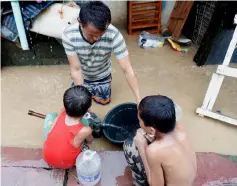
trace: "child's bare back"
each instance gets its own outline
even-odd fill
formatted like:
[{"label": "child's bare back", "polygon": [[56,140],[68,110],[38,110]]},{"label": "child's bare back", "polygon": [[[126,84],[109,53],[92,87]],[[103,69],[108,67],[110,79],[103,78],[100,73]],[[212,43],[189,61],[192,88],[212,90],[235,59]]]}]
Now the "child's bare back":
[{"label": "child's bare back", "polygon": [[[154,158],[147,161],[154,165],[155,168],[160,166],[163,171],[163,177],[164,181],[167,186],[191,186],[195,178],[197,169],[196,162],[196,157],[189,144],[186,132],[181,124],[177,124],[175,129],[171,134],[165,135],[162,139],[158,139],[148,146],[148,151],[152,151]],[[161,175],[153,175],[157,172],[151,170],[152,177],[158,177]],[[161,173],[156,173],[159,174]]]},{"label": "child's bare back", "polygon": [[132,139],[129,139],[124,142],[124,151],[125,157],[132,172],[134,184],[140,186],[164,186],[162,185],[171,186],[191,186],[196,176],[196,159],[195,154],[190,147],[186,132],[185,133],[184,127],[176,122],[176,117],[175,106],[172,100],[166,96],[158,95],[144,97],[138,106],[138,117],[141,128],[137,130],[136,136]]}]

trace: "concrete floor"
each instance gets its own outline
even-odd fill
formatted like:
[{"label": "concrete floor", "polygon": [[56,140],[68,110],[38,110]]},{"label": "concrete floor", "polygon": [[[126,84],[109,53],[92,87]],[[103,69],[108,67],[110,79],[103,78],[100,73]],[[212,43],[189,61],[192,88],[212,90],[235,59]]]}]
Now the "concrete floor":
[{"label": "concrete floor", "polygon": [[[191,47],[187,54],[181,54],[172,50],[168,44],[162,48],[141,50],[136,43],[136,37],[131,37],[125,36],[133,65],[139,81],[142,96],[154,94],[161,94],[169,96],[183,108],[183,116],[182,121],[185,125],[195,151],[200,152],[215,152],[224,154],[237,155],[236,143],[237,139],[237,127],[211,119],[199,117],[195,112],[196,108],[202,104],[212,73],[216,71],[216,66],[197,67],[192,60],[196,52],[195,47]],[[61,65],[59,66],[42,66],[12,67],[5,67],[1,69],[2,75],[1,79],[2,87],[2,145],[7,146],[12,146],[40,148],[43,143],[43,120],[38,118],[32,117],[27,115],[28,110],[33,110],[37,112],[46,113],[54,111],[59,111],[62,106],[62,96],[65,90],[70,84],[69,65]],[[110,105],[106,106],[102,106],[94,104],[92,108],[102,119],[113,106],[121,103],[135,101],[132,93],[127,84],[122,72],[113,56],[113,64],[112,101]],[[237,83],[236,79],[226,78],[214,109],[231,116],[237,116]],[[113,150],[118,148],[104,139],[99,139],[92,146],[98,150]]]},{"label": "concrete floor", "polygon": [[[77,175],[75,167],[67,171],[56,169],[51,170],[48,164],[42,160],[42,149],[38,149],[11,147],[1,147],[1,181],[2,185],[13,186],[42,186],[43,184],[49,186],[79,186],[77,183]],[[202,152],[200,153],[196,153],[197,161],[197,175],[192,186],[237,186],[237,163],[219,154],[206,152]],[[132,183],[132,177],[131,172],[127,165],[123,151],[105,151],[99,153],[102,161],[101,173],[102,173],[100,182],[95,186],[134,186]]]}]

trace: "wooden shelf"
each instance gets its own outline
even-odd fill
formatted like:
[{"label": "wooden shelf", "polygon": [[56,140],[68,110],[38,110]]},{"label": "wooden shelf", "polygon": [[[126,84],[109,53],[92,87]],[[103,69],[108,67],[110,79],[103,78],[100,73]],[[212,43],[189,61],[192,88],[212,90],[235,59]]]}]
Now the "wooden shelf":
[{"label": "wooden shelf", "polygon": [[157,34],[157,27],[152,27],[150,28],[145,28],[133,29],[133,32],[129,35],[137,35],[141,34],[142,31],[145,31],[150,33],[151,34]]},{"label": "wooden shelf", "polygon": [[153,10],[143,10],[133,11],[132,14],[134,16],[138,15],[142,15],[147,14],[145,15],[150,14],[157,14],[160,12],[156,10],[151,9]]},{"label": "wooden shelf", "polygon": [[149,17],[147,18],[134,18],[132,19],[132,23],[141,22],[149,22],[154,21],[158,22],[159,20],[159,18],[151,17],[152,18]]},{"label": "wooden shelf", "polygon": [[146,24],[133,24],[133,29],[144,28],[153,27],[157,27],[157,23],[148,23]]},{"label": "wooden shelf", "polygon": [[162,2],[160,1],[133,1],[128,1],[128,33],[129,35],[133,35],[141,33],[142,31],[146,31],[150,30],[149,33],[159,33],[160,31],[161,14],[162,8]]},{"label": "wooden shelf", "polygon": [[137,2],[139,3],[134,3],[132,4],[132,8],[139,8],[148,7],[146,6],[152,7],[152,6],[156,7],[156,2],[141,2],[143,3]]}]

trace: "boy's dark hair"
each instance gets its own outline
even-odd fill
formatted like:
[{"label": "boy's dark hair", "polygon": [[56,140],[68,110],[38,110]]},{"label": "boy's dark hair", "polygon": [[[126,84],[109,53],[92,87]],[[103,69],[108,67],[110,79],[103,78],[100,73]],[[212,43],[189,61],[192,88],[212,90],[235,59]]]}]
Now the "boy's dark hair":
[{"label": "boy's dark hair", "polygon": [[88,110],[91,106],[92,102],[92,96],[88,89],[82,86],[75,86],[66,90],[63,97],[63,101],[64,105],[67,115],[71,116],[72,117],[82,117]]},{"label": "boy's dark hair", "polygon": [[176,123],[176,118],[175,107],[173,101],[169,98],[165,96],[159,95],[152,95],[154,96],[148,96],[146,97],[140,102],[139,107],[139,113],[140,117],[143,121],[145,126],[149,126],[154,128],[160,132],[163,133],[168,133],[173,131],[175,127]]},{"label": "boy's dark hair", "polygon": [[88,1],[90,2],[83,3],[80,10],[79,17],[80,20],[84,28],[86,25],[91,24],[101,31],[105,31],[106,30],[106,26],[111,23],[111,12],[107,5],[100,1]]}]

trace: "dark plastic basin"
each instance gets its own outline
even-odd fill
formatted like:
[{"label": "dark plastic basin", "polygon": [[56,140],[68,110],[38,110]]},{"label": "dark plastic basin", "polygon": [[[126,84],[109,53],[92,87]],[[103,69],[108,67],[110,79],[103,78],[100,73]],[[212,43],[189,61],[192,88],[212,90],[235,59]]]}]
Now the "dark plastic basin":
[{"label": "dark plastic basin", "polygon": [[[128,137],[136,135],[135,134],[137,129],[140,127],[139,122],[137,116],[137,105],[134,103],[124,103],[115,107],[110,111],[109,111],[105,117],[104,122],[106,124],[112,124],[116,126],[116,127],[105,126],[103,130],[104,136],[110,141],[114,143],[122,144]],[[123,129],[115,128],[117,127],[121,127]]]}]

